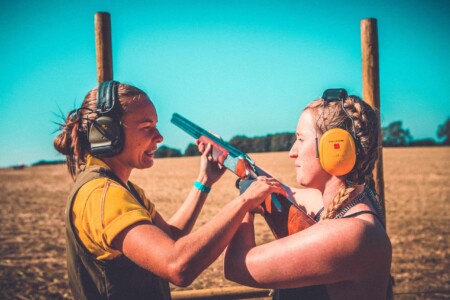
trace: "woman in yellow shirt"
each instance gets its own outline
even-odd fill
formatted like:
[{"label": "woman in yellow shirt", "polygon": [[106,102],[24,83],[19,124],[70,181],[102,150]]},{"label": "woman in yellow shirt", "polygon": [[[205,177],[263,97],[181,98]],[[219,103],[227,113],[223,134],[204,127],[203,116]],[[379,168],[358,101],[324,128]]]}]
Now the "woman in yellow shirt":
[{"label": "woman in yellow shirt", "polygon": [[103,83],[88,93],[79,109],[70,112],[61,128],[62,132],[54,139],[54,146],[61,153],[66,155],[69,172],[75,179],[75,184],[70,194],[66,208],[66,234],[69,281],[73,295],[77,299],[171,299],[167,281],[180,286],[187,286],[218,257],[228,244],[248,211],[257,208],[265,197],[273,192],[285,194],[280,184],[272,179],[260,178],[244,193],[231,201],[209,222],[194,232],[191,231],[212,186],[223,175],[224,169],[210,158],[211,145],[196,143],[202,153],[199,174],[185,201],[170,220],[164,220],[144,194],[143,190],[128,180],[132,170],[150,168],[153,164],[157,144],[162,142],[163,138],[157,128],[158,117],[154,105],[143,91],[133,86],[112,81]]}]

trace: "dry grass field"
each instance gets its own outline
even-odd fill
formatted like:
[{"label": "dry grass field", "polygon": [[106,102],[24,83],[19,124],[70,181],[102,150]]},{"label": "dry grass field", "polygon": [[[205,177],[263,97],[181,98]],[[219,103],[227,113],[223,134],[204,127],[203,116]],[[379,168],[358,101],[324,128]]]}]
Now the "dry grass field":
[{"label": "dry grass field", "polygon": [[[387,228],[394,248],[392,270],[396,283],[395,289],[396,299],[450,299],[450,147],[434,148],[384,148],[384,168],[387,215]],[[71,299],[66,280],[63,213],[66,196],[71,186],[71,180],[63,165],[26,168],[22,170],[0,169],[0,299]],[[149,198],[153,200],[161,214],[168,219],[189,192],[197,173],[198,157],[188,158],[158,159],[152,169],[133,172],[132,179],[144,188]],[[235,176],[228,173],[213,189],[196,226],[204,225],[228,201],[239,193],[234,187]],[[288,184],[296,186],[293,164],[286,153],[266,153],[250,155],[258,164]],[[224,287],[235,285],[222,277],[222,256],[186,289],[196,289]],[[257,243],[263,243],[271,240],[272,236],[262,218],[257,218]],[[174,286],[173,290],[182,290]]]}]

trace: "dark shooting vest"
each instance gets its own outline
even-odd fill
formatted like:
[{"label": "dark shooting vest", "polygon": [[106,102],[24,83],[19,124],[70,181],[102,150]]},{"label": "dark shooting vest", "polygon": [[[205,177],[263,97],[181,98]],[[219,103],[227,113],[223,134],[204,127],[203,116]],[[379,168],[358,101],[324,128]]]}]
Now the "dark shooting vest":
[{"label": "dark shooting vest", "polygon": [[74,298],[78,300],[88,299],[99,300],[104,299],[113,300],[120,299],[139,300],[147,299],[164,300],[171,299],[168,283],[150,272],[138,266],[124,255],[112,260],[97,260],[95,256],[87,250],[78,237],[73,228],[72,215],[72,210],[73,202],[78,191],[85,183],[95,179],[105,177],[114,180],[123,186],[132,193],[137,200],[142,203],[142,201],[134,188],[129,189],[108,170],[98,166],[88,167],[77,176],[75,184],[69,196],[66,207],[65,215],[67,264],[69,283]]}]

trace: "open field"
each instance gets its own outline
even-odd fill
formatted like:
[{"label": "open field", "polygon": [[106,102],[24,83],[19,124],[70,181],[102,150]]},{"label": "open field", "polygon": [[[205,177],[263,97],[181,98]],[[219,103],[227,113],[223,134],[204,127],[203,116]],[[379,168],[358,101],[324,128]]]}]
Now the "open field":
[{"label": "open field", "polygon": [[[387,217],[387,228],[394,248],[392,271],[396,284],[394,291],[399,299],[450,299],[450,147],[433,148],[384,148],[384,168]],[[63,165],[26,168],[22,170],[0,169],[0,299],[71,299],[66,281],[63,213],[66,197],[71,185],[71,180]],[[158,159],[152,169],[134,172],[131,179],[144,188],[149,198],[153,200],[161,214],[167,218],[175,211],[189,191],[197,173],[198,157],[185,158]],[[223,204],[238,193],[234,186],[235,177],[228,172],[222,180],[214,187],[197,223],[197,227],[207,222],[209,218],[218,212]],[[265,153],[251,155],[258,165],[271,172],[288,185],[296,185],[292,161],[286,153]],[[222,256],[186,289],[196,289],[234,286],[222,277]],[[262,218],[257,218],[257,243],[265,243],[273,238]],[[442,291],[433,293],[416,293],[428,291]],[[174,291],[181,289],[173,286]]]}]

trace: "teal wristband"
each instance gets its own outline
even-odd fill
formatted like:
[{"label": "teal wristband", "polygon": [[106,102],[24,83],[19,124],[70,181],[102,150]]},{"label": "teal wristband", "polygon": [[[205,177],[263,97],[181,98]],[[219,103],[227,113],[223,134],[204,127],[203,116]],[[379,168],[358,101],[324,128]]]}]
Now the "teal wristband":
[{"label": "teal wristband", "polygon": [[198,181],[195,181],[194,183],[194,187],[198,189],[200,191],[204,193],[209,193],[211,189],[212,188],[205,185]]}]

